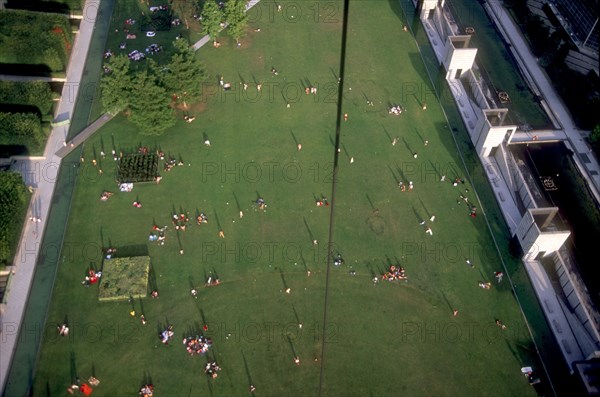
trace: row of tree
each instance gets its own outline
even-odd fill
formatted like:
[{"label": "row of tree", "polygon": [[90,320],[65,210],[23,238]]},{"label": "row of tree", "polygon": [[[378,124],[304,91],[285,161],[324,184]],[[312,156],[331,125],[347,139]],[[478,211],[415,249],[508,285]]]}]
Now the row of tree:
[{"label": "row of tree", "polygon": [[201,14],[202,34],[208,35],[215,44],[219,34],[225,24],[228,25],[228,34],[238,43],[244,35],[246,31],[248,20],[246,12],[246,7],[247,1],[243,0],[229,0],[222,6],[212,0],[207,0],[204,4]]},{"label": "row of tree", "polygon": [[202,93],[202,84],[205,79],[204,67],[187,41],[182,38],[173,42],[176,51],[168,63],[161,65],[152,60],[148,60],[145,68],[135,71],[131,68],[131,62],[126,55],[119,55],[111,57],[107,66],[111,72],[104,75],[101,81],[102,101],[105,111],[115,114],[123,111],[127,113],[131,122],[138,126],[142,134],[151,135],[159,135],[175,124],[175,113],[172,106],[173,102],[182,104],[185,110],[189,104],[199,99]]},{"label": "row of tree", "polygon": [[44,142],[46,138],[42,128],[41,121],[38,115],[33,113],[10,113],[0,112],[0,145],[23,145],[33,147],[40,147]]},{"label": "row of tree", "polygon": [[28,192],[20,174],[6,171],[0,171],[0,267],[7,265],[12,259],[14,252],[19,231],[21,230],[22,223],[28,200]]}]

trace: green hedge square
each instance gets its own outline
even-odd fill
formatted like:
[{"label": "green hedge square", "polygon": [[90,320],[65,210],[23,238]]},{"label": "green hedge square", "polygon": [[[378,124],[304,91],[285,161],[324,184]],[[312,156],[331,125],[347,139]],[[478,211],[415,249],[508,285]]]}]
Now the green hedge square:
[{"label": "green hedge square", "polygon": [[103,270],[99,290],[99,301],[107,301],[126,300],[131,297],[136,298],[141,298],[147,296],[147,290],[150,262],[150,256],[141,256],[137,257],[129,257],[105,259],[103,265]]}]

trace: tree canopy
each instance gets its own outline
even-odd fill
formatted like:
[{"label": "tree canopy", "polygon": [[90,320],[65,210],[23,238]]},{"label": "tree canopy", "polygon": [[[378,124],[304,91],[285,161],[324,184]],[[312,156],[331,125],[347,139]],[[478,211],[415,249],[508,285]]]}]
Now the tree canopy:
[{"label": "tree canopy", "polygon": [[201,15],[202,27],[202,35],[208,35],[215,43],[221,28],[221,24],[223,21],[223,13],[221,8],[215,1],[211,0],[207,0],[204,5]]},{"label": "tree canopy", "polygon": [[112,57],[107,67],[110,69],[110,72],[104,75],[101,80],[102,102],[104,109],[110,113],[115,114],[128,108],[131,98],[134,94],[133,78],[130,72],[130,61],[125,54]]},{"label": "tree canopy", "polygon": [[225,6],[225,18],[228,24],[228,31],[229,35],[239,43],[239,39],[244,36],[248,21],[248,18],[246,12],[246,1],[242,0],[228,0]]},{"label": "tree canopy", "polygon": [[166,90],[162,87],[158,85],[153,74],[148,71],[140,71],[134,76],[133,81],[135,88],[135,94],[130,96],[130,121],[138,126],[142,134],[147,135],[160,135],[168,128],[172,127],[175,123],[174,111],[170,106],[170,99]]},{"label": "tree canopy", "polygon": [[193,102],[199,99],[201,95],[202,84],[205,78],[204,68],[202,62],[197,58],[195,53],[187,41],[182,38],[173,42],[176,49],[176,53],[172,57],[169,63],[158,68],[156,72],[159,80],[160,85],[166,89],[168,94],[172,94],[176,98],[177,102],[182,102],[186,108],[189,102]]}]

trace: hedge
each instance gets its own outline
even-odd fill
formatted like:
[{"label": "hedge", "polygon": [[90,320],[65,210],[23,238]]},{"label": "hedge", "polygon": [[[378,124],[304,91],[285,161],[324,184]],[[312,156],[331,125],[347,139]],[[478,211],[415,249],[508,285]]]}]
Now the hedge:
[{"label": "hedge", "polygon": [[0,269],[6,265],[11,261],[15,251],[18,239],[23,223],[23,218],[27,208],[28,200],[28,192],[20,174],[6,171],[0,171]]},{"label": "hedge", "polygon": [[0,145],[12,145],[39,146],[44,143],[46,137],[42,129],[41,121],[38,115],[31,113],[8,113],[0,112]]},{"label": "hedge", "polygon": [[67,16],[59,14],[42,13],[20,10],[2,10],[0,14],[0,47],[2,51],[0,55],[0,62],[22,64],[42,64],[48,66],[51,71],[56,72],[64,71],[67,65],[69,52],[72,46],[73,39],[69,22]]},{"label": "hedge", "polygon": [[0,103],[4,104],[34,106],[39,109],[39,110],[42,115],[46,115],[50,113],[52,109],[52,100],[53,94],[50,87],[50,84],[45,82],[22,82],[0,81]]}]

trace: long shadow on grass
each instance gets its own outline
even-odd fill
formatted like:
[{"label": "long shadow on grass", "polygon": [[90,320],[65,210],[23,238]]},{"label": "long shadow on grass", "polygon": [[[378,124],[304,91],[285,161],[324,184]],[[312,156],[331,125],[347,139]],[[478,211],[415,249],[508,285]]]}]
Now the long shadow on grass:
[{"label": "long shadow on grass", "polygon": [[281,268],[279,269],[284,289],[284,291],[286,291],[288,290],[288,286],[282,269]]},{"label": "long shadow on grass", "polygon": [[431,214],[427,208],[419,195],[417,195],[418,197],[418,199],[422,206],[427,216],[427,218],[431,218],[432,215]]},{"label": "long shadow on grass", "polygon": [[412,208],[413,212],[419,224],[424,224],[424,221],[421,217],[417,211],[413,206]]},{"label": "long shadow on grass", "polygon": [[405,146],[410,153],[413,157],[416,152],[414,152],[404,137],[402,139]]},{"label": "long shadow on grass", "polygon": [[390,142],[394,141],[393,140],[391,136],[384,125],[383,124],[381,125],[383,130],[389,141]]},{"label": "long shadow on grass", "polygon": [[388,165],[388,169],[389,169],[395,181],[397,187],[400,183],[400,180],[398,178],[395,174],[392,168]]},{"label": "long shadow on grass", "polygon": [[292,303],[292,308],[296,321],[297,324],[301,324],[301,322],[298,314],[296,309],[294,305]]},{"label": "long shadow on grass", "polygon": [[290,127],[290,133],[293,139],[296,146],[298,146],[299,142],[296,137],[292,129]]},{"label": "long shadow on grass", "polygon": [[247,361],[247,360],[243,351],[244,350],[241,350],[241,354],[243,359],[244,365],[244,366],[248,380],[249,388],[252,389],[253,385],[254,385]]},{"label": "long shadow on grass", "polygon": [[156,273],[152,264],[150,264],[148,278],[150,286],[151,292],[158,291],[158,287],[156,279]]},{"label": "long shadow on grass", "polygon": [[408,180],[407,179],[403,171],[401,166],[397,165],[396,164],[396,168],[400,177],[400,180],[404,182],[404,181]]},{"label": "long shadow on grass", "polygon": [[238,211],[242,211],[242,209],[239,202],[238,198],[235,192],[232,192]]},{"label": "long shadow on grass", "polygon": [[435,172],[439,180],[440,178],[441,180],[441,175],[439,171],[433,162],[434,161],[429,160],[429,162],[432,168]]},{"label": "long shadow on grass", "polygon": [[309,235],[310,243],[312,244],[315,240],[314,235],[311,230],[309,226],[305,217],[303,217],[303,221],[307,231]]},{"label": "long shadow on grass", "polygon": [[452,313],[454,309],[454,308],[443,291],[442,290],[442,295],[444,300],[448,306],[449,309]]},{"label": "long shadow on grass", "polygon": [[365,194],[366,197],[371,207],[371,209],[373,212],[377,212],[379,210],[374,206],[373,202],[368,194]]},{"label": "long shadow on grass", "polygon": [[221,226],[217,211],[215,210],[214,209],[215,221],[219,232],[223,230]]},{"label": "long shadow on grass", "polygon": [[77,361],[75,352],[72,350],[70,353],[70,372],[72,384],[76,383],[79,377],[77,373]]},{"label": "long shadow on grass", "polygon": [[296,351],[295,347],[292,340],[289,335],[286,335],[286,338],[290,347],[292,354],[294,358],[298,357],[298,355]]}]

